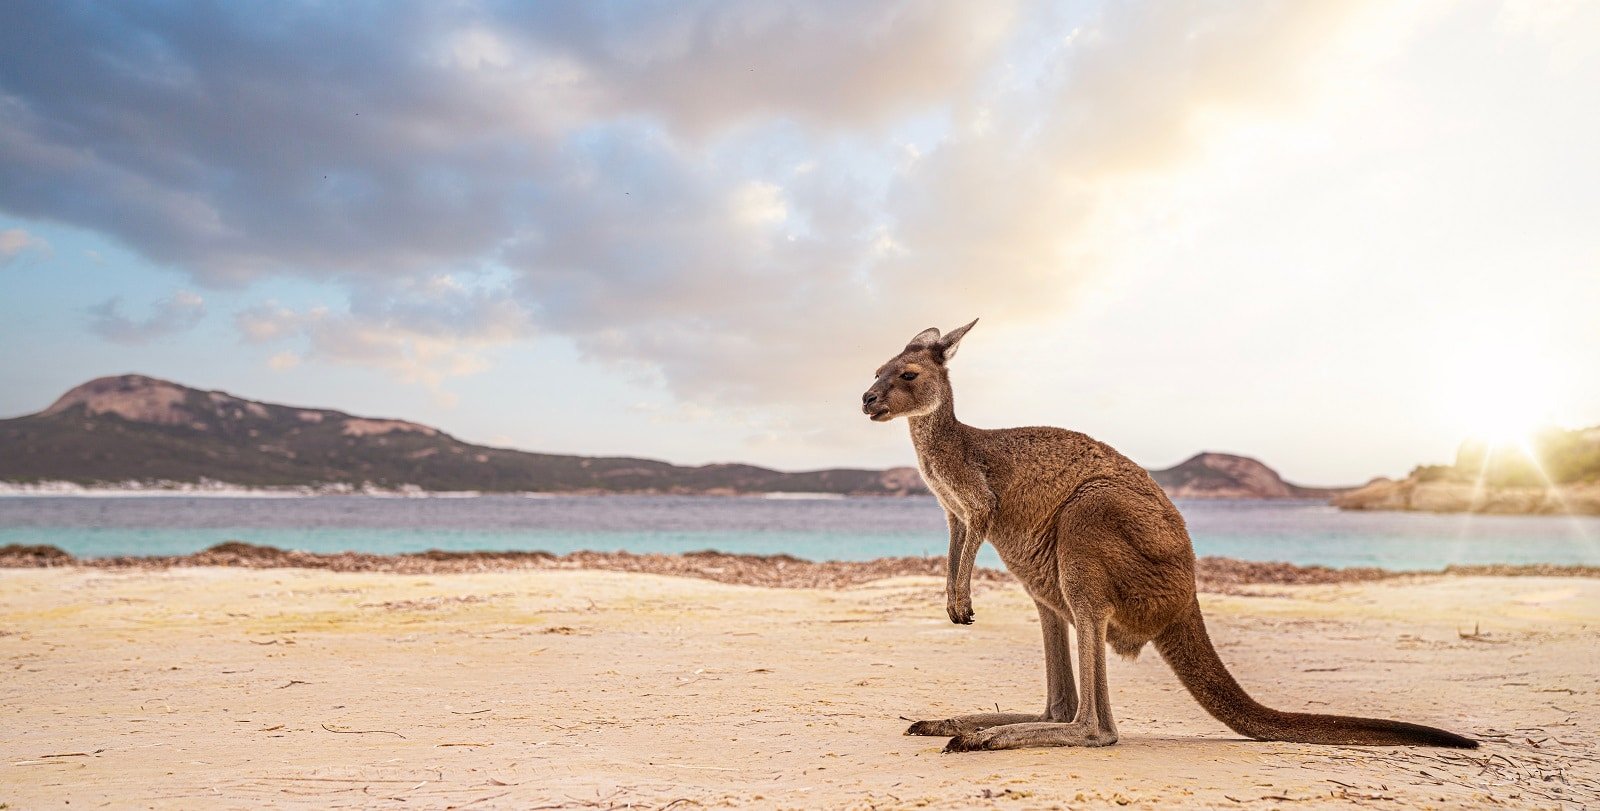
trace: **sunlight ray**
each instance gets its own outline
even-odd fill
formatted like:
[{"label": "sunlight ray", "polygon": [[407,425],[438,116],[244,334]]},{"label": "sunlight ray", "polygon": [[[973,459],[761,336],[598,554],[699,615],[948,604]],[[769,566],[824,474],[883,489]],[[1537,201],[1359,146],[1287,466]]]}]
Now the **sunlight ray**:
[{"label": "sunlight ray", "polygon": [[1566,518],[1580,538],[1586,542],[1593,542],[1578,515],[1564,495],[1562,487],[1552,479],[1529,440],[1521,440],[1514,445],[1524,456],[1541,481],[1547,495],[1559,505],[1561,514]]}]

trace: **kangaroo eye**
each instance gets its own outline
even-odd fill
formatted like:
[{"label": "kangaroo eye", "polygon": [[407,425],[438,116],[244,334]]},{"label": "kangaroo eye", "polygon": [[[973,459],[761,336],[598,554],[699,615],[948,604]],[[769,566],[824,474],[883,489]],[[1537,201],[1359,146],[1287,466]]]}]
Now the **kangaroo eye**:
[{"label": "kangaroo eye", "polygon": [[905,372],[900,375],[900,378],[904,380],[909,381],[913,380],[917,378],[918,374],[914,372]]}]

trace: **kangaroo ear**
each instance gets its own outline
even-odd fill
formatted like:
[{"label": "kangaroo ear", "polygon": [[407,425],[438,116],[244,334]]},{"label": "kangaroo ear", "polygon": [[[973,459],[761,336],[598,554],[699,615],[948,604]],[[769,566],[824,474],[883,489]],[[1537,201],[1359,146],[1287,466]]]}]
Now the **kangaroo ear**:
[{"label": "kangaroo ear", "polygon": [[920,332],[910,340],[907,347],[930,347],[935,346],[940,337],[939,329],[930,327]]},{"label": "kangaroo ear", "polygon": [[973,321],[946,334],[935,343],[935,349],[941,356],[942,360],[946,362],[956,354],[960,342],[966,333],[976,324],[978,319],[974,319]]}]

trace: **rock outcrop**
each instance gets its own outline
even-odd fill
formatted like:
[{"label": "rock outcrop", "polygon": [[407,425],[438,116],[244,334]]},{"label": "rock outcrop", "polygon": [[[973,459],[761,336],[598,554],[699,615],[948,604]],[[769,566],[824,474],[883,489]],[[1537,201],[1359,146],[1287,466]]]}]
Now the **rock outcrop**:
[{"label": "rock outcrop", "polygon": [[1345,509],[1512,514],[1579,514],[1600,515],[1600,426],[1577,430],[1545,429],[1526,442],[1490,444],[1470,441],[1462,444],[1452,465],[1420,465],[1402,480],[1380,478],[1332,500],[1335,505]]},{"label": "rock outcrop", "polygon": [[1331,501],[1334,506],[1350,510],[1407,511],[1446,513],[1523,514],[1575,514],[1600,515],[1600,484],[1592,483],[1555,486],[1479,486],[1469,481],[1420,481],[1410,477],[1402,480],[1379,478],[1360,488],[1335,496]]}]

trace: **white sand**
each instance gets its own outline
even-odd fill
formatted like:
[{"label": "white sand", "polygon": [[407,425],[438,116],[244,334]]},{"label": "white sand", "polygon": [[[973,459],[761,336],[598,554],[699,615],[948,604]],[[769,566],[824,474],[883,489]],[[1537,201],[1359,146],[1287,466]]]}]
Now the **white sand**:
[{"label": "white sand", "polygon": [[[1434,724],[1486,739],[1481,750],[1353,748],[1243,741],[1203,714],[1153,652],[1110,666],[1121,743],[1114,747],[942,755],[943,739],[903,737],[904,720],[991,709],[1036,710],[1044,703],[1037,621],[1026,597],[1013,586],[986,586],[976,597],[978,624],[959,628],[945,621],[940,582],[924,578],[883,581],[847,591],[772,590],[646,575],[599,572],[521,572],[428,576],[199,568],[166,572],[0,569],[0,801],[12,807],[312,808],[1083,807],[1482,807],[1543,808],[1600,803],[1600,737],[1596,733],[1600,579],[1439,578],[1334,586],[1259,588],[1259,596],[1205,598],[1213,636],[1239,679],[1263,701],[1285,709],[1358,713]],[[1477,625],[1483,639],[1461,639]]]}]

